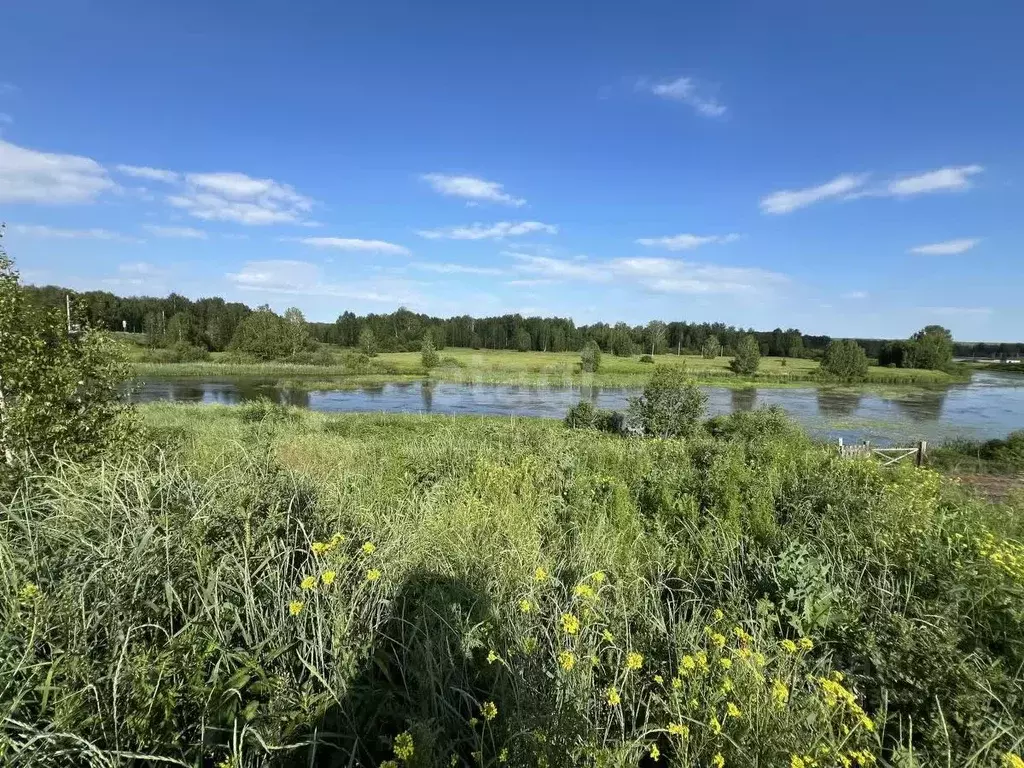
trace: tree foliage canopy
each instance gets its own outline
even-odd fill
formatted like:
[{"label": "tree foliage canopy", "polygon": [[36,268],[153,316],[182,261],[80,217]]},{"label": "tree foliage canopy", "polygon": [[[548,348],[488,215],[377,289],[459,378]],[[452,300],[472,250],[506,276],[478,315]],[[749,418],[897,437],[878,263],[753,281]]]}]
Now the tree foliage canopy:
[{"label": "tree foliage canopy", "polygon": [[821,365],[821,370],[832,377],[846,381],[863,381],[868,375],[868,360],[862,347],[854,341],[849,339],[833,340],[826,349]]},{"label": "tree foliage canopy", "polygon": [[704,417],[707,397],[693,382],[684,379],[684,373],[676,366],[657,366],[650,381],[639,398],[630,401],[629,412],[631,421],[641,426],[645,434],[663,438],[692,436],[699,428]]},{"label": "tree foliage canopy", "polygon": [[735,355],[730,364],[730,369],[734,372],[741,375],[751,375],[757,372],[760,364],[761,354],[760,347],[754,335],[747,335],[740,340],[735,349]]}]

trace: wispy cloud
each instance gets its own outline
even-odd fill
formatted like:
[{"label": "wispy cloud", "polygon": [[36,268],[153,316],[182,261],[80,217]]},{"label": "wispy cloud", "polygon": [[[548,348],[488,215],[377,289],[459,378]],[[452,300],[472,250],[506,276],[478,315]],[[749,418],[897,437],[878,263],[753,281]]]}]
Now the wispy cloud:
[{"label": "wispy cloud", "polygon": [[417,262],[410,265],[417,269],[443,274],[497,275],[503,275],[508,273],[507,270],[493,267],[484,267],[452,263],[443,263]]},{"label": "wispy cloud", "polygon": [[867,174],[843,174],[821,185],[795,190],[782,190],[774,192],[761,199],[760,206],[763,212],[773,214],[784,214],[825,200],[844,197],[861,187],[867,179]]},{"label": "wispy cloud", "polygon": [[421,301],[420,297],[406,284],[395,281],[357,281],[341,283],[334,283],[326,279],[321,268],[310,262],[294,260],[248,261],[239,272],[226,274],[226,278],[241,289],[281,294],[316,296],[328,296],[393,305],[409,304]]},{"label": "wispy cloud", "polygon": [[909,252],[921,255],[955,255],[963,253],[971,249],[977,245],[980,240],[976,238],[963,238],[918,246],[911,248]]},{"label": "wispy cloud", "polygon": [[738,234],[715,235],[702,236],[691,234],[679,234],[679,235],[650,238],[642,238],[635,240],[638,244],[650,247],[661,247],[673,251],[690,250],[708,244],[716,243],[720,244],[732,242],[740,238]]},{"label": "wispy cloud", "polygon": [[14,120],[12,116],[6,113],[0,113],[0,124],[5,124],[9,125],[14,123]]},{"label": "wispy cloud", "polygon": [[519,207],[525,205],[526,200],[514,197],[504,191],[504,185],[499,183],[471,176],[459,175],[449,175],[438,173],[431,173],[421,176],[423,180],[427,182],[440,194],[457,197],[476,202],[492,202]]},{"label": "wispy cloud", "polygon": [[76,239],[91,239],[116,242],[131,243],[141,243],[145,241],[132,236],[100,228],[78,229],[71,229],[52,227],[44,225],[36,225],[16,224],[11,226],[11,232],[28,237],[71,240]]},{"label": "wispy cloud", "polygon": [[313,206],[313,201],[295,190],[292,186],[270,179],[254,178],[240,172],[218,172],[214,173],[190,173],[185,176],[186,189],[179,194],[167,196],[169,203],[200,219],[230,221],[247,225],[262,225],[300,222]]},{"label": "wispy cloud", "polygon": [[15,84],[8,82],[4,81],[0,83],[0,96],[12,95],[16,93],[20,90]]},{"label": "wispy cloud", "polygon": [[167,183],[177,183],[180,179],[180,174],[174,171],[159,169],[148,167],[119,164],[114,168],[120,173],[131,177]]},{"label": "wispy cloud", "polygon": [[984,171],[982,166],[975,164],[966,166],[948,167],[915,175],[907,176],[895,179],[889,182],[886,187],[886,191],[890,196],[903,197],[927,193],[963,190],[972,187],[971,177]]},{"label": "wispy cloud", "polygon": [[119,273],[131,275],[152,276],[158,276],[166,274],[167,270],[146,262],[136,262],[120,264],[118,268]]},{"label": "wispy cloud", "polygon": [[866,299],[870,296],[867,292],[859,290],[853,290],[845,293],[841,295],[841,298],[852,300],[861,300]]},{"label": "wispy cloud", "polygon": [[390,255],[411,255],[411,251],[403,246],[382,240],[333,237],[303,237],[301,238],[283,238],[313,247],[358,252],[372,252]]},{"label": "wispy cloud", "polygon": [[165,238],[194,239],[208,239],[208,235],[206,231],[190,227],[150,225],[143,225],[143,229],[154,236]]},{"label": "wispy cloud", "polygon": [[535,233],[557,234],[558,230],[556,226],[535,221],[513,222],[503,222],[491,224],[475,223],[470,225],[430,230],[421,230],[417,233],[422,237],[430,239],[477,240],[486,239],[498,239]]},{"label": "wispy cloud", "polygon": [[987,316],[993,314],[993,309],[988,307],[922,307],[919,311],[934,315],[944,316],[979,317]]},{"label": "wispy cloud", "polygon": [[106,170],[94,159],[74,155],[47,153],[15,145],[0,139],[0,203],[73,204],[90,203],[97,199],[103,192],[115,189],[116,185],[109,177]]},{"label": "wispy cloud", "polygon": [[727,107],[705,92],[705,88],[694,78],[684,76],[673,79],[656,82],[643,78],[637,81],[636,88],[642,91],[647,91],[663,99],[685,103],[694,109],[697,113],[707,117],[720,117],[727,112]]}]

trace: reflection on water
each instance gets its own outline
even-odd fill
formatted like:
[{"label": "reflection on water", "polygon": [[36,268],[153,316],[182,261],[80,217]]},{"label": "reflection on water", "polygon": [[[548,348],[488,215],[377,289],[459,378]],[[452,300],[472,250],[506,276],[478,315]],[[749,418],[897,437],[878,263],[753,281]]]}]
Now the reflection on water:
[{"label": "reflection on water", "polygon": [[[1024,375],[986,372],[975,374],[971,382],[941,391],[922,391],[896,396],[810,388],[760,388],[732,389],[706,386],[709,414],[728,413],[763,406],[779,406],[815,435],[887,443],[919,439],[938,441],[957,435],[975,438],[1003,437],[1012,430],[1024,428]],[[639,391],[632,389],[589,387],[543,387],[422,381],[366,385],[354,388],[316,391],[283,388],[271,379],[197,379],[152,379],[138,384],[130,398],[137,402],[161,401],[236,404],[262,398],[289,405],[331,412],[370,411],[510,415],[562,418],[569,407],[584,398],[600,408],[624,410]]]}]

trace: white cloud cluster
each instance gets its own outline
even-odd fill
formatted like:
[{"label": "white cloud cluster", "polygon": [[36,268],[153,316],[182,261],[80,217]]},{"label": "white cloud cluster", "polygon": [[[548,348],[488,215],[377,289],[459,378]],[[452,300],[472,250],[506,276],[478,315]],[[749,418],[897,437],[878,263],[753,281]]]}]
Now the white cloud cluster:
[{"label": "white cloud cluster", "polygon": [[976,165],[948,167],[913,175],[899,177],[874,187],[867,186],[868,174],[843,174],[821,185],[795,190],[784,190],[773,192],[761,199],[760,206],[763,212],[773,214],[784,214],[825,200],[837,198],[847,200],[865,197],[884,197],[905,198],[928,193],[961,191],[972,187],[971,177],[982,172],[984,167]]},{"label": "white cloud cluster", "polygon": [[389,255],[401,255],[406,256],[411,255],[410,250],[403,246],[382,240],[332,237],[306,237],[302,238],[287,238],[315,248],[327,248],[345,251],[360,252],[374,252]]},{"label": "white cloud cluster", "polygon": [[386,281],[334,283],[326,279],[322,269],[317,264],[296,260],[248,261],[239,272],[226,275],[227,279],[241,289],[287,295],[328,296],[363,301],[377,302],[389,305],[397,305],[417,303],[421,300],[409,285],[396,281]]},{"label": "white cloud cluster", "polygon": [[484,267],[452,263],[416,262],[410,265],[417,269],[443,274],[462,274],[496,276],[508,274],[507,270],[493,267]]},{"label": "white cloud cluster", "polygon": [[93,202],[101,193],[117,188],[104,167],[92,159],[76,155],[48,153],[18,146],[0,139],[0,203],[73,204]]},{"label": "white cloud cluster", "polygon": [[131,177],[153,181],[157,181],[165,183],[175,183],[180,180],[180,175],[176,172],[172,171],[142,166],[137,166],[120,164],[115,167],[118,172]]},{"label": "white cloud cluster", "polygon": [[526,200],[514,197],[504,191],[504,186],[499,183],[482,179],[477,177],[461,175],[449,175],[438,173],[429,173],[420,177],[432,186],[434,190],[443,195],[463,198],[473,202],[492,202],[519,207],[525,205]]},{"label": "white cloud cluster", "polygon": [[184,239],[200,239],[204,240],[208,239],[208,235],[206,231],[190,227],[151,225],[144,225],[143,229],[156,237]]},{"label": "white cloud cluster", "polygon": [[91,239],[116,242],[133,243],[143,243],[140,239],[132,236],[100,228],[78,229],[70,229],[53,227],[42,225],[15,224],[10,227],[12,233],[29,237],[52,239],[76,240],[81,239]]},{"label": "white cloud cluster", "polygon": [[680,234],[678,235],[653,238],[642,238],[635,240],[638,244],[650,247],[661,247],[673,251],[690,250],[708,244],[722,244],[732,242],[740,238],[738,234],[715,235],[702,236],[691,234]]},{"label": "white cloud cluster", "polygon": [[262,225],[300,222],[313,206],[313,200],[296,192],[292,186],[269,179],[254,178],[239,172],[218,172],[214,173],[190,173],[185,175],[185,191],[168,196],[167,200],[171,205],[183,209],[193,216],[205,220],[229,221],[247,225]]},{"label": "white cloud cluster", "polygon": [[693,77],[679,77],[674,79],[653,83],[641,78],[637,85],[638,89],[648,91],[661,98],[684,103],[690,106],[701,115],[709,117],[720,117],[726,113],[727,108],[715,99],[703,93],[699,84]]},{"label": "white cloud cluster", "polygon": [[430,239],[477,240],[486,239],[498,239],[535,233],[557,234],[558,230],[556,226],[535,221],[513,222],[502,221],[490,225],[479,223],[469,225],[431,230],[421,230],[417,233],[422,237]]},{"label": "white cloud cluster", "polygon": [[952,240],[917,246],[910,249],[910,253],[921,255],[955,255],[963,253],[971,249],[977,245],[980,239],[975,238],[962,238]]}]

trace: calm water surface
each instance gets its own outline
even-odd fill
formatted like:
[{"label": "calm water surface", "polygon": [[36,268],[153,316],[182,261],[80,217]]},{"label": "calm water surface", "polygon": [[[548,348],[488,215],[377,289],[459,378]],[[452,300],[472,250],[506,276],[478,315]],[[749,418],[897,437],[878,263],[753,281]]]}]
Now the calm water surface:
[{"label": "calm water surface", "polygon": [[[975,372],[971,382],[938,391],[920,391],[899,395],[868,392],[860,393],[814,388],[755,388],[736,390],[706,386],[709,413],[717,414],[772,405],[780,406],[817,437],[892,443],[922,439],[937,442],[958,436],[981,439],[1004,436],[1013,430],[1024,429],[1024,375],[993,372]],[[543,387],[435,382],[405,382],[311,392],[281,388],[276,381],[246,378],[150,379],[138,383],[131,399],[137,402],[173,401],[178,402],[234,404],[265,397],[278,402],[328,412],[387,412],[508,415],[562,418],[569,407],[584,398],[592,401],[597,407],[622,410],[639,391],[632,389],[588,387]]]}]

